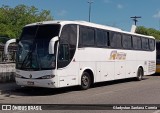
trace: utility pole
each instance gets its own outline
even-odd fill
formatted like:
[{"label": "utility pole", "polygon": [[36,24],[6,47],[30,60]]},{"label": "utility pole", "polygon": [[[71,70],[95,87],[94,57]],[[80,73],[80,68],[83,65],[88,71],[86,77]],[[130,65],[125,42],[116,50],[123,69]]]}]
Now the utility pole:
[{"label": "utility pole", "polygon": [[90,23],[91,13],[91,6],[93,2],[93,1],[90,0],[88,1],[89,5],[89,21]]},{"label": "utility pole", "polygon": [[137,24],[138,20],[136,19],[141,18],[141,16],[136,16],[132,17],[129,18],[132,18],[135,23],[135,27]]}]

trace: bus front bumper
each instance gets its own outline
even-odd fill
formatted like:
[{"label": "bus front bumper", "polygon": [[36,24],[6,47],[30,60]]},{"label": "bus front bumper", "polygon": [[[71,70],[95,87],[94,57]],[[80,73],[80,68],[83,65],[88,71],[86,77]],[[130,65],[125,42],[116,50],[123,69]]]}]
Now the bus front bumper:
[{"label": "bus front bumper", "polygon": [[16,76],[15,81],[16,79],[16,84],[22,86],[35,87],[39,87],[52,88],[56,88],[56,85],[54,84],[56,84],[54,80],[52,79],[40,79],[42,80],[38,79],[29,79],[17,78]]}]

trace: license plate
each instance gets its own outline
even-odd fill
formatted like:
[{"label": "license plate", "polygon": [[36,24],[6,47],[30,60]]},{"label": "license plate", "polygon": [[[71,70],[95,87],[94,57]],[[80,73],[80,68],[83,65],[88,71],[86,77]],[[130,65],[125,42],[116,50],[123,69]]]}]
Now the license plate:
[{"label": "license plate", "polygon": [[28,80],[27,85],[34,85],[34,82],[30,81],[29,82]]}]

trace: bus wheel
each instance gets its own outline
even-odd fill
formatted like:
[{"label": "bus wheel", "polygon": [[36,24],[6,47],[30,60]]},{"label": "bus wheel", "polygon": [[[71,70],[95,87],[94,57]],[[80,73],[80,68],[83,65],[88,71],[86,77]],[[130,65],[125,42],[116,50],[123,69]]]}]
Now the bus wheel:
[{"label": "bus wheel", "polygon": [[91,84],[91,78],[89,74],[90,73],[84,72],[83,73],[81,79],[81,83],[80,88],[83,90],[85,90],[89,88]]},{"label": "bus wheel", "polygon": [[143,78],[143,74],[144,76],[143,71],[143,69],[141,68],[138,69],[136,80],[139,81],[141,81]]}]

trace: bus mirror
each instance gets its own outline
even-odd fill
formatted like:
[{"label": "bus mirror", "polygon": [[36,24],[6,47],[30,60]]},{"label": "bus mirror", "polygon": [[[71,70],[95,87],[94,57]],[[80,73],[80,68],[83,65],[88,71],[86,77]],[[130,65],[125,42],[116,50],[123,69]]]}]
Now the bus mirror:
[{"label": "bus mirror", "polygon": [[58,41],[58,36],[55,36],[57,37],[52,38],[49,43],[49,54],[54,54],[55,46],[55,42]]},{"label": "bus mirror", "polygon": [[16,39],[11,39],[7,41],[4,48],[4,54],[7,55],[8,55],[8,48],[11,43],[15,43],[16,41]]}]

